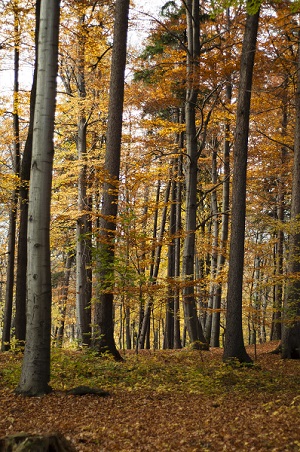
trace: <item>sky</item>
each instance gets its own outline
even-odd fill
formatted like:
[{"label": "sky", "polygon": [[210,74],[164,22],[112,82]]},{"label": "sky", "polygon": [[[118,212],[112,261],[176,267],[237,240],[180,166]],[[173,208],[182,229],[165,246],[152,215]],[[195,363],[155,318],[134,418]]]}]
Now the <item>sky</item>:
[{"label": "sky", "polygon": [[[157,17],[161,8],[166,2],[168,0],[134,0],[135,6],[131,11],[130,14],[131,19],[130,24],[128,40],[128,45],[136,47],[143,46],[144,41],[147,36],[152,20],[150,16]],[[8,93],[13,87],[13,71],[9,68],[11,61],[9,60],[6,64],[2,57],[2,63],[0,69],[0,96]],[[32,81],[32,68],[24,66],[20,69],[20,81],[23,89],[30,89]],[[143,11],[148,14],[142,15]],[[136,17],[136,19],[132,18]]]}]

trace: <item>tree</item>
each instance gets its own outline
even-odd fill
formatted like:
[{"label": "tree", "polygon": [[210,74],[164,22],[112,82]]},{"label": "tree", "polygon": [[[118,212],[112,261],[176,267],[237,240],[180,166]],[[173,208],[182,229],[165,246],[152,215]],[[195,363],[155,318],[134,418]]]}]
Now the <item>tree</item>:
[{"label": "tree", "polygon": [[56,82],[58,62],[58,45],[60,4],[59,0],[42,0],[41,5],[38,56],[38,66],[36,100],[34,118],[33,147],[29,196],[28,229],[28,268],[27,277],[28,295],[27,318],[26,340],[22,370],[17,392],[25,395],[36,396],[49,392],[50,368],[51,309],[52,294],[51,289],[50,240],[49,234],[50,226],[50,207],[54,148],[53,141],[56,98]]},{"label": "tree", "polygon": [[292,187],[291,214],[291,224],[289,242],[289,254],[288,263],[289,279],[287,283],[284,305],[284,309],[282,335],[282,340],[281,345],[283,358],[289,358],[300,359],[300,282],[299,278],[300,266],[300,231],[299,227],[300,209],[300,36],[298,31],[297,56],[297,76],[296,83],[295,104],[296,116],[295,123],[294,146],[293,178]]},{"label": "tree", "polygon": [[198,135],[196,125],[196,110],[198,94],[197,79],[199,75],[199,66],[200,46],[199,37],[200,33],[199,0],[188,0],[186,4],[187,30],[188,49],[187,54],[187,79],[185,116],[186,126],[186,146],[187,150],[186,169],[186,199],[185,236],[183,254],[182,272],[184,280],[183,298],[184,316],[191,343],[196,347],[202,347],[207,348],[206,340],[203,333],[202,327],[198,319],[193,280],[195,275],[194,265],[195,257],[195,249],[197,200],[197,179],[198,171],[197,164],[199,156],[198,141]]},{"label": "tree", "polygon": [[32,149],[33,124],[36,95],[37,71],[37,62],[38,40],[39,30],[40,4],[41,0],[37,0],[35,8],[35,55],[33,81],[30,96],[30,111],[28,131],[23,153],[20,172],[20,187],[19,191],[20,205],[20,213],[18,237],[18,245],[17,262],[15,306],[16,307],[15,316],[15,334],[16,340],[24,346],[26,333],[26,314],[27,292],[26,274],[27,272],[27,236],[28,214],[28,198]]},{"label": "tree", "polygon": [[114,37],[112,55],[109,104],[106,143],[105,163],[104,168],[106,180],[103,187],[103,194],[101,214],[99,224],[98,268],[97,295],[95,310],[96,336],[94,342],[99,352],[110,352],[118,361],[122,358],[116,348],[113,331],[113,293],[115,245],[115,236],[118,207],[118,186],[119,182],[123,110],[127,39],[129,6],[129,0],[116,0],[115,9]]},{"label": "tree", "polygon": [[[88,212],[90,209],[90,203],[87,194],[87,166],[86,162],[87,150],[87,130],[88,122],[84,106],[80,108],[78,121],[77,144],[78,160],[82,163],[79,170],[78,185],[78,207],[80,214],[77,220],[76,230],[77,240],[76,265],[76,300],[77,334],[79,342],[84,344],[89,345],[91,341],[91,308],[92,286],[91,255],[91,220]],[[78,51],[77,78],[78,94],[82,103],[86,97],[85,66],[85,47],[86,37],[85,14],[82,13],[79,19],[78,34]]]},{"label": "tree", "polygon": [[[247,12],[241,60],[240,76],[236,117],[236,127],[234,147],[234,161],[232,187],[231,229],[229,263],[227,305],[225,342],[223,358],[225,360],[235,358],[242,362],[247,362],[251,361],[245,349],[243,338],[242,313],[243,281],[244,257],[245,226],[246,206],[246,182],[249,128],[250,110],[252,81],[259,17],[259,10],[254,13]],[[249,8],[251,3],[247,3]]]},{"label": "tree", "polygon": [[[6,290],[5,309],[4,324],[2,340],[2,351],[10,349],[10,335],[12,314],[13,300],[14,277],[15,263],[15,252],[16,232],[17,214],[18,186],[13,193],[10,212],[8,238],[9,236],[8,247],[8,256],[7,273]],[[13,5],[14,19],[14,89],[13,112],[14,147],[13,164],[16,177],[19,177],[20,171],[20,155],[19,110],[19,72],[20,50],[19,10],[19,5],[17,0],[15,0]]]}]

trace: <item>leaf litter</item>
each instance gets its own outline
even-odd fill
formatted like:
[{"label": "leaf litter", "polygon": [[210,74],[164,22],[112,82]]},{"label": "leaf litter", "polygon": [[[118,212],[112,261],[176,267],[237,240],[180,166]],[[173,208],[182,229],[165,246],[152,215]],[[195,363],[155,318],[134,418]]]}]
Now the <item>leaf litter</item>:
[{"label": "leaf litter", "polygon": [[[78,452],[153,451],[181,451],[185,452],[208,451],[300,451],[300,360],[281,360],[279,355],[269,353],[278,344],[270,343],[257,346],[257,359],[252,367],[235,364],[229,365],[222,364],[222,350],[212,349],[208,352],[191,351],[186,349],[178,351],[142,351],[136,356],[132,351],[124,354],[125,362],[117,363],[106,357],[100,358],[88,351],[53,351],[52,372],[52,393],[40,398],[27,398],[13,393],[18,381],[21,363],[21,355],[17,353],[0,353],[0,437],[21,432],[37,434],[61,433],[70,441]],[[110,395],[104,398],[91,394],[78,396],[67,393],[71,388],[83,385],[108,391]],[[253,347],[247,347],[248,352],[254,356]]]}]

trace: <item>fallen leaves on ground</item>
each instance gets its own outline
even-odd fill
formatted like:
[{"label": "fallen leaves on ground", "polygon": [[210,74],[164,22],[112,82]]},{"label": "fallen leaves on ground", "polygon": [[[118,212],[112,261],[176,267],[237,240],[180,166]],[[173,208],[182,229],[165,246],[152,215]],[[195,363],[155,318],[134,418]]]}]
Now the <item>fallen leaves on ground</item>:
[{"label": "fallen leaves on ground", "polygon": [[[300,362],[296,360],[281,360],[279,356],[268,352],[276,347],[274,343],[257,346],[257,359],[253,367],[231,366],[222,364],[222,351],[216,349],[206,352],[184,350],[155,352],[145,351],[137,356],[127,351],[124,364],[82,353],[61,351],[53,360],[52,393],[40,398],[28,398],[14,394],[14,385],[17,380],[22,357],[7,353],[0,354],[0,436],[10,435],[18,432],[37,433],[41,434],[60,432],[74,445],[77,451],[162,451],[300,451]],[[110,397],[102,398],[95,395],[73,396],[65,392],[73,386],[88,383],[92,387],[96,386],[110,392]],[[253,355],[253,348],[248,348],[249,353]]]}]

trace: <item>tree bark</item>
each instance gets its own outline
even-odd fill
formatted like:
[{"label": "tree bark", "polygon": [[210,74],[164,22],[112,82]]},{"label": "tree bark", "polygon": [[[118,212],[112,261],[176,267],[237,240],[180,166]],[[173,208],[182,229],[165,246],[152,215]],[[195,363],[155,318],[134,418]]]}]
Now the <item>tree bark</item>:
[{"label": "tree bark", "polygon": [[282,332],[281,352],[282,358],[287,358],[300,359],[300,282],[299,278],[300,266],[300,228],[299,224],[300,212],[300,37],[298,34],[297,74],[295,101],[296,117],[295,124],[294,147],[293,179],[292,186],[291,217],[292,226],[289,241],[288,273],[290,278],[287,282],[284,304]]},{"label": "tree bark", "polygon": [[[77,141],[77,149],[79,164],[78,191],[78,206],[79,214],[76,227],[76,238],[77,242],[76,251],[76,310],[77,338],[80,344],[85,345],[90,345],[91,341],[91,300],[92,296],[91,243],[91,234],[92,230],[89,210],[91,210],[89,200],[87,194],[87,165],[86,161],[87,153],[87,120],[84,105],[80,109],[80,113],[78,122]],[[85,24],[85,19],[84,15],[79,19],[78,36],[77,86],[80,102],[83,102],[86,97],[85,74],[85,39],[86,35]]]},{"label": "tree bark", "polygon": [[66,257],[65,269],[64,271],[63,286],[62,286],[59,300],[59,304],[60,318],[59,325],[57,329],[56,340],[56,346],[61,347],[63,343],[65,324],[66,313],[69,288],[69,284],[72,264],[74,260],[74,255],[73,251],[69,251]]},{"label": "tree bark", "polygon": [[[230,120],[227,118],[225,122],[225,132],[223,158],[223,180],[222,203],[222,219],[220,239],[218,255],[217,273],[218,277],[222,273],[226,260],[229,230],[229,216],[230,194],[230,150],[231,144],[230,135],[231,129],[230,124]],[[222,288],[222,282],[218,281],[215,288],[213,304],[212,325],[210,346],[215,347],[220,347],[220,330],[221,310]],[[227,79],[225,97],[227,105],[230,105],[232,100],[232,84],[231,75],[229,75]],[[226,12],[227,20],[227,25],[226,29],[229,34],[230,30],[230,16],[228,8]],[[227,52],[226,59],[229,59],[230,56]]]},{"label": "tree bark", "polygon": [[49,385],[50,375],[51,303],[52,299],[51,284],[50,244],[50,213],[51,193],[54,147],[53,143],[56,96],[56,82],[58,62],[58,44],[60,5],[58,0],[41,0],[41,8],[38,59],[37,87],[34,120],[32,165],[31,170],[31,181],[29,193],[28,242],[28,268],[27,275],[28,297],[26,341],[21,375],[17,392],[24,395],[35,396],[47,393],[51,390]]},{"label": "tree bark", "polygon": [[[18,198],[19,188],[18,186],[13,192],[9,220],[8,243],[7,275],[6,282],[6,290],[2,344],[1,349],[4,351],[10,349],[11,327],[14,287],[15,259],[16,231]],[[14,151],[13,160],[14,172],[17,177],[19,177],[20,171],[20,147],[19,124],[19,69],[20,51],[19,10],[18,1],[15,1],[14,6],[14,89],[13,112]]]},{"label": "tree bark", "polygon": [[244,345],[242,317],[243,278],[244,260],[245,223],[246,209],[246,183],[249,127],[252,81],[257,37],[259,17],[259,10],[254,14],[247,13],[241,60],[240,77],[236,119],[236,131],[234,147],[234,162],[232,188],[232,211],[230,248],[228,281],[226,327],[225,344],[223,357],[224,361],[233,358],[237,359],[242,362],[250,362],[251,360],[247,353]]},{"label": "tree bark", "polygon": [[16,299],[15,303],[16,307],[15,318],[15,334],[17,342],[24,347],[26,332],[26,315],[27,293],[27,283],[26,279],[27,269],[27,234],[28,212],[28,198],[32,150],[33,126],[36,95],[37,73],[37,64],[38,42],[39,29],[40,9],[41,0],[36,0],[36,11],[35,15],[36,19],[35,32],[35,56],[33,80],[30,98],[30,108],[29,127],[21,164],[20,177],[20,189],[19,193],[20,201],[20,211],[17,260],[16,289]]},{"label": "tree bark", "polygon": [[[170,180],[166,188],[164,201],[164,205],[161,222],[160,229],[157,239],[157,244],[154,250],[154,254],[152,257],[152,262],[150,270],[150,284],[155,285],[157,280],[160,264],[162,246],[162,242],[165,231],[165,227],[167,219],[167,213],[169,197],[170,193],[171,184]],[[145,341],[147,338],[147,334],[150,333],[150,317],[154,302],[152,294],[150,292],[150,299],[147,304],[145,310],[140,333],[139,338],[139,348],[143,349],[145,345]],[[155,217],[153,234],[156,234],[157,224],[157,217]],[[158,204],[159,194],[160,183],[158,187],[157,200]],[[150,344],[145,347],[150,349]]]},{"label": "tree bark", "polygon": [[95,345],[99,352],[110,352],[118,361],[122,358],[116,348],[114,337],[113,310],[114,261],[115,255],[115,236],[118,207],[119,180],[120,164],[124,91],[124,83],[126,60],[127,37],[128,25],[129,0],[116,0],[115,11],[114,40],[112,54],[110,89],[106,149],[104,170],[106,178],[103,189],[103,197],[100,221],[100,228],[98,256],[98,268],[97,299],[95,307],[95,314],[96,332]]},{"label": "tree bark", "polygon": [[185,236],[183,254],[182,272],[184,281],[183,296],[183,305],[185,322],[192,346],[198,348],[207,348],[207,344],[197,314],[197,307],[195,297],[194,278],[195,280],[195,247],[196,225],[197,195],[197,180],[198,170],[197,165],[199,154],[198,149],[196,123],[196,107],[198,95],[198,86],[200,46],[199,38],[200,34],[199,19],[199,0],[187,0],[186,6],[188,47],[187,60],[187,78],[186,101],[185,113],[186,131],[186,144],[187,152],[185,177],[186,179],[186,205]]}]

